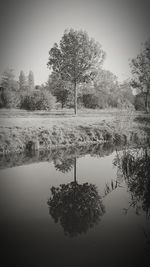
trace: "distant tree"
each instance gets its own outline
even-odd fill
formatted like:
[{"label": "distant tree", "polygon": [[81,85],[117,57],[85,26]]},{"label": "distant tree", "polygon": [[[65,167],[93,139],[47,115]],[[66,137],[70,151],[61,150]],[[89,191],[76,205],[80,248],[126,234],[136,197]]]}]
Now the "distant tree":
[{"label": "distant tree", "polygon": [[14,90],[18,89],[18,85],[14,78],[15,78],[14,72],[13,69],[11,69],[9,68],[5,70],[2,75],[1,81],[1,85],[4,89],[9,90]]},{"label": "distant tree", "polygon": [[147,41],[146,41],[142,50],[137,56],[136,58],[132,59],[130,65],[133,76],[132,80],[131,81],[131,86],[136,89],[143,93],[145,101],[145,109],[148,113],[149,112],[148,97],[149,99],[150,91],[150,39]]},{"label": "distant tree", "polygon": [[129,80],[125,80],[116,87],[116,89],[112,95],[112,99],[111,102],[113,100],[117,107],[123,109],[127,109],[129,111],[134,110],[135,100],[135,96],[133,95],[131,86]]},{"label": "distant tree", "polygon": [[64,34],[61,39],[59,45],[56,42],[49,52],[49,56],[48,67],[52,68],[54,72],[58,73],[61,77],[62,80],[71,82],[74,87],[74,103],[75,115],[77,112],[77,85],[82,82],[86,82],[94,77],[96,68],[102,64],[104,59],[105,54],[102,49],[100,44],[95,42],[94,39],[90,39],[87,33],[82,30],[78,31],[72,29],[68,30],[65,30]]},{"label": "distant tree", "polygon": [[99,90],[100,92],[113,93],[115,92],[118,85],[117,76],[112,73],[112,72],[108,70],[107,70],[102,69],[98,70],[96,77],[94,81],[94,85],[96,89],[97,93]]},{"label": "distant tree", "polygon": [[126,80],[120,84],[119,87],[120,97],[124,100],[122,101],[127,101],[132,104],[134,104],[134,100],[135,98],[132,92],[131,86],[129,81],[127,80]]},{"label": "distant tree", "polygon": [[113,107],[117,107],[117,105],[119,97],[118,83],[117,76],[112,73],[112,72],[108,70],[100,69],[98,72],[96,77],[94,81],[95,91],[96,89],[96,95],[98,103],[98,106],[101,108]]},{"label": "distant tree", "polygon": [[34,90],[34,75],[32,71],[29,71],[28,80],[29,91],[30,90]]},{"label": "distant tree", "polygon": [[119,90],[117,78],[113,73],[107,70],[99,69],[98,68],[95,78],[93,82],[86,85],[87,86],[82,86],[81,93],[84,106],[88,108],[107,108],[108,106],[115,107],[117,106],[117,102],[119,97]]},{"label": "distant tree", "polygon": [[19,88],[20,90],[24,90],[25,89],[27,84],[26,83],[26,79],[25,75],[23,71],[20,71],[19,80]]},{"label": "distant tree", "polygon": [[19,97],[20,97],[18,93],[18,84],[16,80],[15,79],[14,72],[13,74],[13,69],[9,69],[9,68],[3,72],[1,80],[1,87],[0,102],[0,106],[1,108],[4,107],[8,108],[15,107],[13,108],[18,107],[19,103]]}]

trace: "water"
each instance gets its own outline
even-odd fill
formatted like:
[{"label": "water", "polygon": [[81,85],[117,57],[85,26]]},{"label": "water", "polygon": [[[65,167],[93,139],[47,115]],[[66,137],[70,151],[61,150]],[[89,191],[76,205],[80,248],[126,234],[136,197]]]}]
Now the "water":
[{"label": "water", "polygon": [[33,155],[14,155],[1,158],[0,185],[0,217],[1,261],[4,263],[0,266],[115,266],[134,266],[138,264],[141,266],[149,259],[150,253],[150,229],[149,218],[150,196],[150,174],[149,170],[150,162],[150,154],[148,149],[136,149],[120,151],[120,148],[115,148],[108,145],[83,148],[85,147],[73,149],[52,151],[49,153],[37,153]]}]

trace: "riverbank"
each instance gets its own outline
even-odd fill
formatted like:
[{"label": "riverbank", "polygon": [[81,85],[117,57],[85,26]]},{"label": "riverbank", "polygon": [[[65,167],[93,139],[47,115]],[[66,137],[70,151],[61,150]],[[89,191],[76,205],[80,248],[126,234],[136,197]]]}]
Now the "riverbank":
[{"label": "riverbank", "polygon": [[[118,142],[129,143],[134,140],[136,142],[145,142],[149,135],[149,131],[145,131],[144,126],[136,119],[137,115],[133,112],[128,113],[124,111],[109,112],[103,111],[95,114],[81,113],[77,116],[65,114],[65,116],[55,116],[55,114],[43,113],[31,113],[25,112],[19,113],[19,111],[3,110],[5,111],[1,111],[0,122],[0,154],[17,153],[26,151],[43,150],[48,150],[57,147],[63,147],[76,146],[90,144],[99,144],[107,142],[118,143]],[[148,124],[147,129],[150,129]]]}]

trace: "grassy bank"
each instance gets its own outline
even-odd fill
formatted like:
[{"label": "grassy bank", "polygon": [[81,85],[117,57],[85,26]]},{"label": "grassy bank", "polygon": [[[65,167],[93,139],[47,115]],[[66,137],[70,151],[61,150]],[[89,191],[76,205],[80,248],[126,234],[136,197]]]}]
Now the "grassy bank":
[{"label": "grassy bank", "polygon": [[[81,112],[77,117],[66,113],[65,116],[61,116],[44,112],[39,112],[29,113],[25,111],[9,110],[1,110],[0,117],[0,153],[3,154],[18,152],[50,149],[54,147],[64,147],[82,145],[93,143],[99,143],[112,142],[112,143],[138,141],[145,142],[149,134],[149,133],[144,130],[144,126],[138,120],[134,120],[138,115],[132,112],[118,111],[100,111],[89,115],[88,111]],[[149,128],[149,125],[145,127]]]}]

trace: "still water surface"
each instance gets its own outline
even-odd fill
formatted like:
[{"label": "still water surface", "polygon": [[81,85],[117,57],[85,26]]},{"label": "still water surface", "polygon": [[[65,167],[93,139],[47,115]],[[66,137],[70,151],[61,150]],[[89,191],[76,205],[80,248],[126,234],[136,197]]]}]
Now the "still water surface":
[{"label": "still water surface", "polygon": [[[28,157],[27,161],[21,161],[26,165],[16,166],[18,161],[14,164],[14,158],[3,161],[3,167],[0,172],[0,237],[2,246],[0,259],[4,264],[0,266],[119,266],[143,266],[150,256],[150,224],[149,220],[150,192],[150,174],[149,169],[150,164],[149,149],[136,149],[120,151],[105,150],[97,148],[93,153],[87,149],[84,153],[74,153],[57,151],[53,152],[42,161],[42,156],[38,157],[39,160],[31,161],[32,157]],[[13,165],[14,167],[8,168]]]}]

